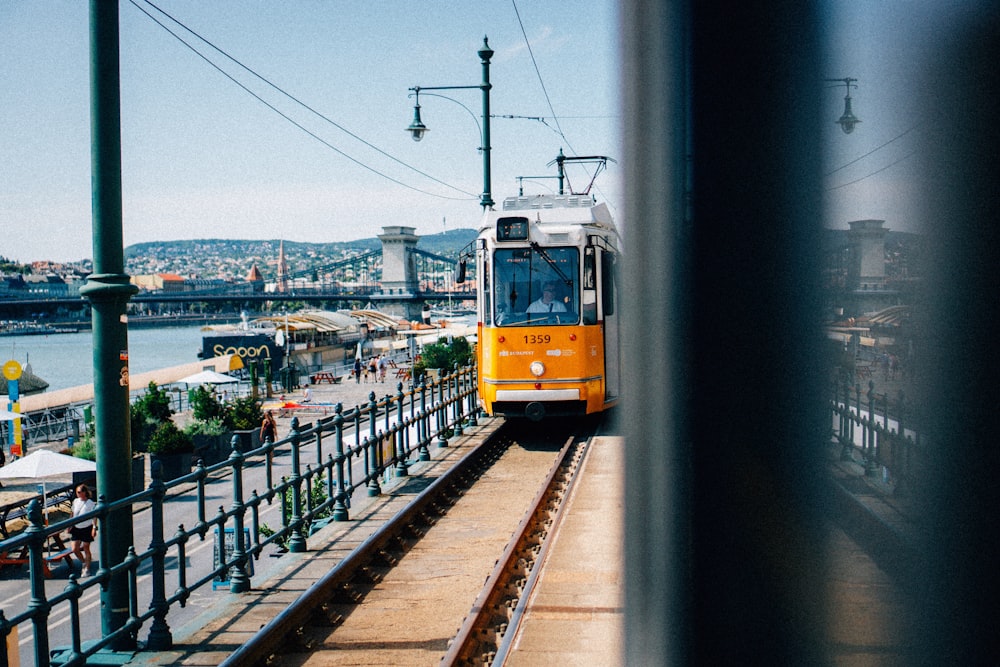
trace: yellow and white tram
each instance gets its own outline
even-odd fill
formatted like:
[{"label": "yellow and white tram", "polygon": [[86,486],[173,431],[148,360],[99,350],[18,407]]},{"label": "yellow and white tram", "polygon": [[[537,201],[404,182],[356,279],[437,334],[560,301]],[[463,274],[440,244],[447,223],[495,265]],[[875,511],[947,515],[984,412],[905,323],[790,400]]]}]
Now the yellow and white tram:
[{"label": "yellow and white tram", "polygon": [[479,393],[481,405],[488,414],[540,420],[548,416],[566,416],[599,413],[613,406],[620,394],[619,329],[615,274],[619,248],[618,232],[606,204],[596,204],[592,196],[575,194],[508,197],[499,210],[487,210],[476,241]]}]

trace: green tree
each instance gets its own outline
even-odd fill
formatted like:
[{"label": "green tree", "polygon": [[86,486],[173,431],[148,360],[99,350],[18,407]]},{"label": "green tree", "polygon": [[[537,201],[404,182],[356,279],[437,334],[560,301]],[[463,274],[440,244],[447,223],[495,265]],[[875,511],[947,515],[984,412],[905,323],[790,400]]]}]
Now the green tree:
[{"label": "green tree", "polygon": [[422,352],[422,360],[425,368],[430,368],[452,370],[456,364],[460,367],[468,366],[472,361],[473,356],[471,346],[464,337],[455,337],[449,345],[446,337],[440,337],[437,343],[425,346]]},{"label": "green tree", "polygon": [[159,388],[152,380],[147,387],[147,392],[134,401],[130,406],[130,429],[133,448],[139,449],[148,426],[156,426],[165,422],[171,422],[173,411],[170,406],[170,397],[166,390]]},{"label": "green tree", "polygon": [[233,400],[227,405],[223,420],[227,427],[233,430],[244,430],[257,428],[264,417],[259,402],[250,394]]},{"label": "green tree", "polygon": [[226,409],[217,399],[211,388],[202,385],[192,390],[190,397],[190,402],[193,412],[193,417],[198,420],[206,422],[215,419],[220,419],[224,421]]},{"label": "green tree", "polygon": [[186,433],[182,431],[170,420],[159,423],[149,439],[148,448],[150,453],[162,455],[194,452],[193,439]]}]

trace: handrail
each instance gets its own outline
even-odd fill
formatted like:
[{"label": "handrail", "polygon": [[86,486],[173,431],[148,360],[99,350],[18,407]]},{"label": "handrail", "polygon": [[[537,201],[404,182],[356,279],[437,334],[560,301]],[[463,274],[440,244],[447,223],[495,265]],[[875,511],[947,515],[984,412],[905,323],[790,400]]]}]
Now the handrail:
[{"label": "handrail", "polygon": [[[229,459],[206,466],[200,461],[190,473],[165,482],[159,462],[153,463],[150,486],[127,498],[110,503],[100,496],[95,511],[45,527],[37,499],[28,503],[29,527],[21,534],[0,542],[0,553],[26,551],[32,596],[23,608],[10,613],[0,608],[0,639],[6,639],[16,626],[30,623],[34,634],[34,663],[50,665],[48,619],[56,608],[68,607],[72,616],[70,645],[58,658],[63,665],[85,664],[86,658],[128,636],[134,640],[148,623],[147,650],[162,650],[173,644],[168,619],[171,608],[185,604],[193,592],[205,586],[227,585],[233,594],[251,590],[250,567],[270,545],[286,544],[290,551],[306,551],[310,527],[327,514],[334,521],[349,521],[352,495],[362,490],[369,495],[381,494],[380,480],[384,475],[406,476],[408,459],[429,460],[428,445],[435,441],[440,448],[466,424],[474,424],[477,410],[475,368],[457,369],[434,382],[412,385],[407,392],[398,383],[396,393],[377,400],[373,391],[368,402],[346,410],[338,403],[333,414],[306,425],[293,418],[288,436],[244,452],[239,436],[233,437]],[[44,585],[46,539],[87,518],[101,519],[124,508],[150,525],[150,544],[132,546],[124,562],[108,565],[102,558],[96,576],[80,580],[74,573],[63,591],[50,595]],[[130,587],[128,623],[104,636],[84,639],[78,616],[82,595],[124,572]],[[195,539],[203,541],[216,530],[223,539],[210,567],[188,560],[188,544]],[[283,503],[282,526],[264,536],[260,515],[262,505],[276,501]],[[231,503],[211,513],[206,499],[228,480],[232,486]],[[260,493],[255,489],[244,499],[245,472],[260,469],[265,485]],[[172,536],[167,529],[167,511],[181,506],[194,523],[178,523]],[[275,458],[286,453],[291,455],[290,474],[275,482]],[[323,500],[314,499],[311,491],[317,482],[328,492]],[[138,586],[139,571],[152,577],[152,585]],[[106,533],[98,532],[102,554],[108,552]],[[232,535],[232,549],[225,541],[227,533]],[[359,472],[352,463],[365,462]]]}]

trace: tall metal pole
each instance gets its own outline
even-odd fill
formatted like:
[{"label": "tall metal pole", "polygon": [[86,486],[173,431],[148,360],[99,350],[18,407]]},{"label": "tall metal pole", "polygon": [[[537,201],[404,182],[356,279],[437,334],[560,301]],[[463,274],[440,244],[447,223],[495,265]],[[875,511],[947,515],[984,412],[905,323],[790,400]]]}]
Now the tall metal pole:
[{"label": "tall metal pole", "polygon": [[420,119],[419,93],[423,90],[441,90],[480,89],[482,94],[481,150],[483,157],[483,176],[484,184],[481,196],[481,204],[484,209],[494,206],[491,189],[490,101],[490,95],[491,85],[489,79],[489,72],[490,60],[495,52],[488,46],[488,38],[484,36],[483,45],[478,52],[482,63],[482,81],[479,85],[456,86],[417,86],[409,88],[416,94],[416,100],[413,123],[405,130],[411,133],[414,141],[420,141],[428,129]]},{"label": "tall metal pole", "polygon": [[482,93],[482,143],[484,182],[481,204],[484,209],[491,208],[494,204],[491,193],[491,161],[490,116],[490,94],[491,86],[489,77],[490,60],[495,52],[489,47],[487,37],[484,36],[483,47],[478,51],[482,64],[483,81],[480,86]]},{"label": "tall metal pole", "polygon": [[[97,492],[109,504],[131,494],[131,450],[129,420],[128,354],[126,308],[131,296],[138,291],[124,272],[124,255],[122,242],[119,40],[118,0],[90,0],[92,186],[92,228],[94,269],[80,293],[90,300],[92,312],[96,439],[97,443]],[[101,570],[122,563],[133,541],[132,513],[126,508],[110,513],[99,528]],[[101,588],[101,613],[103,633],[108,635],[124,626],[129,616],[129,595],[127,573],[111,575],[108,585]],[[127,637],[111,645],[116,651],[135,648],[135,637]]]}]

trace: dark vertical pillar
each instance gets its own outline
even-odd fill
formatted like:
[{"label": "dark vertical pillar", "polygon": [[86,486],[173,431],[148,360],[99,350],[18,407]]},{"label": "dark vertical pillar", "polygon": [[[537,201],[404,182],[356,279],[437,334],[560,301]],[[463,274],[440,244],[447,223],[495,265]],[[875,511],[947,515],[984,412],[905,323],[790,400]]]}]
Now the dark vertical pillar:
[{"label": "dark vertical pillar", "polygon": [[996,661],[996,613],[1000,592],[996,571],[1000,558],[1000,443],[1000,391],[997,326],[1000,317],[1000,302],[996,291],[1000,253],[1000,129],[1000,82],[995,67],[1000,54],[1000,16],[995,7],[942,24],[948,28],[936,36],[925,79],[917,91],[928,100],[922,130],[929,139],[920,157],[929,175],[926,194],[929,260],[924,279],[924,297],[913,312],[922,313],[921,328],[927,334],[918,359],[927,370],[918,404],[930,407],[920,418],[931,427],[921,457],[930,457],[915,490],[924,500],[928,546],[916,602],[919,621],[910,642],[915,648],[909,664],[988,664]]},{"label": "dark vertical pillar", "polygon": [[[118,0],[90,0],[91,68],[92,196],[94,272],[80,292],[90,301],[92,310],[98,493],[108,504],[131,494],[131,453],[129,423],[128,351],[126,312],[127,303],[136,290],[124,273],[122,238]],[[122,563],[133,541],[132,513],[126,508],[110,513],[99,530],[101,569]],[[127,574],[113,575],[101,594],[102,627],[106,635],[124,626],[129,616],[129,596]],[[134,637],[115,643],[115,649],[129,649],[135,646]]]},{"label": "dark vertical pillar", "polygon": [[821,377],[817,259],[820,251],[820,145],[817,20],[809,3],[632,2],[622,10],[625,60],[626,201],[626,320],[643,324],[625,329],[626,411],[643,410],[643,419],[625,419],[627,449],[626,604],[628,664],[822,664],[822,537],[817,489],[821,488],[819,451],[825,435]]}]

